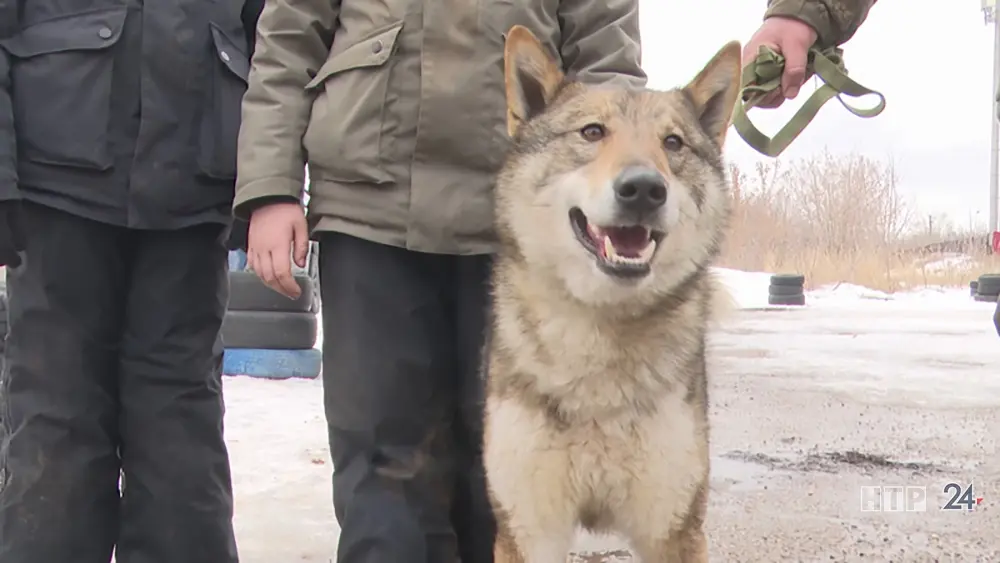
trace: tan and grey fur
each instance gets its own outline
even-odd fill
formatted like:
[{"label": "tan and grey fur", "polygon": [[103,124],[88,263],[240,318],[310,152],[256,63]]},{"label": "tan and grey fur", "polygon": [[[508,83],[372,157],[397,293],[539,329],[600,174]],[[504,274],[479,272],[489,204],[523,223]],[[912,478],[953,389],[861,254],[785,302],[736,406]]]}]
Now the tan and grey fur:
[{"label": "tan and grey fur", "polygon": [[[728,42],[686,87],[664,92],[577,84],[563,75],[558,64],[527,29],[517,25],[508,32],[505,53],[508,118],[513,147],[496,185],[497,228],[502,244],[494,270],[492,318],[486,354],[488,385],[486,408],[485,459],[491,498],[498,521],[496,563],[564,563],[577,527],[623,534],[644,563],[707,561],[707,543],[703,529],[709,485],[709,430],[707,417],[706,332],[719,296],[709,267],[718,252],[728,215],[730,194],[721,151],[739,89],[740,45]],[[599,256],[585,248],[569,223],[570,210],[579,209],[591,224],[616,226],[614,184],[633,166],[656,171],[668,190],[664,203],[645,221],[662,236],[645,273],[621,278],[597,266]]]}]

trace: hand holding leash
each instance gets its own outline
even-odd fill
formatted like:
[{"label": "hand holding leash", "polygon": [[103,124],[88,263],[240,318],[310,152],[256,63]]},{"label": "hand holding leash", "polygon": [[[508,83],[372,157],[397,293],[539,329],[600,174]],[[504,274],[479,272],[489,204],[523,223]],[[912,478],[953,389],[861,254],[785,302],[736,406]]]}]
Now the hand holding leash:
[{"label": "hand holding leash", "polygon": [[[742,100],[737,102],[731,121],[741,137],[757,151],[768,156],[777,157],[798,137],[826,102],[835,96],[850,113],[863,118],[878,116],[885,109],[885,98],[881,93],[864,87],[848,77],[841,48],[820,48],[816,46],[806,47],[808,41],[815,41],[816,35],[806,24],[785,18],[770,18],[754,36],[744,49],[744,66],[741,80]],[[801,85],[814,73],[824,82],[779,132],[770,138],[758,130],[748,118],[746,111],[754,107],[773,108],[796,96]],[[855,108],[843,100],[842,94],[858,97],[873,93],[880,99],[874,108],[867,109]],[[752,49],[756,49],[756,56],[750,60]]]},{"label": "hand holding leash", "polygon": [[742,55],[744,67],[752,63],[764,46],[784,57],[786,62],[783,69],[779,69],[780,87],[767,92],[755,107],[772,108],[778,107],[787,99],[794,99],[804,82],[812,75],[807,67],[809,50],[817,41],[818,35],[815,29],[803,22],[792,18],[778,16],[767,18],[744,47]]}]

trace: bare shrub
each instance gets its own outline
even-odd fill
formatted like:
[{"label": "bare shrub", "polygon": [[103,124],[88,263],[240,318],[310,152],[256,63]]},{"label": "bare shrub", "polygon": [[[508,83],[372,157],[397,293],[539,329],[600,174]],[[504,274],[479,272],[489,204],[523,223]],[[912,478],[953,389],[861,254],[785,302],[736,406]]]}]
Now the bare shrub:
[{"label": "bare shrub", "polygon": [[886,291],[938,285],[963,285],[980,274],[996,269],[1000,263],[988,253],[988,234],[963,232],[939,218],[937,230],[925,228],[934,225],[934,219],[917,218],[898,189],[898,177],[892,162],[882,162],[857,154],[838,157],[827,152],[788,163],[758,164],[751,174],[732,165],[734,212],[720,266],[755,271],[804,273],[809,287],[844,281]]}]

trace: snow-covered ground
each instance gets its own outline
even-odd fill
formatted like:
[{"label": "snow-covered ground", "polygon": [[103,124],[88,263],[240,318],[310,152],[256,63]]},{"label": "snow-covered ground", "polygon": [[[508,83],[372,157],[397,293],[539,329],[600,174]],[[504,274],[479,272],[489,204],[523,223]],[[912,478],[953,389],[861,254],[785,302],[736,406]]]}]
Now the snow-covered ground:
[{"label": "snow-covered ground", "polygon": [[922,266],[926,272],[936,272],[953,271],[957,269],[974,267],[975,263],[975,259],[968,255],[963,253],[945,253],[935,260],[927,263]]},{"label": "snow-covered ground", "polygon": [[[766,306],[769,275],[719,269],[742,311],[725,320],[712,336],[713,485],[709,524],[713,561],[1000,561],[1000,340],[992,324],[993,304],[972,301],[966,289],[933,289],[890,295],[843,283],[808,292],[806,307],[778,308]],[[338,532],[331,508],[330,466],[319,381],[271,381],[234,377],[226,379],[227,429],[237,500],[235,520],[243,563],[332,562]],[[859,485],[928,485],[928,513],[885,514],[860,512]],[[963,486],[974,480],[985,503],[971,514],[940,512],[942,485],[953,480]],[[580,552],[604,552],[578,561],[626,561],[617,538],[580,537]]]}]

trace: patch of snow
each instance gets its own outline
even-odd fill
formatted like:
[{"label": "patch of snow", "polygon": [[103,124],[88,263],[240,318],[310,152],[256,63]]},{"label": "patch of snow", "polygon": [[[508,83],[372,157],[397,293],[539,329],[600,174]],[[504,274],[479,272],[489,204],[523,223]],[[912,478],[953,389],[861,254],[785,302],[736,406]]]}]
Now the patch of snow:
[{"label": "patch of snow", "polygon": [[729,292],[738,308],[745,309],[768,307],[768,289],[770,282],[771,273],[763,272],[750,272],[725,268],[717,267],[712,269],[713,273]]},{"label": "patch of snow", "polygon": [[[976,302],[971,298],[968,288],[929,286],[911,290],[889,293],[850,283],[838,283],[825,285],[806,292],[806,307],[863,307],[876,306],[903,307],[917,309],[950,309],[981,310],[996,307],[991,303]],[[765,272],[750,272],[718,267],[712,271],[730,293],[739,309],[756,309],[774,307],[767,304],[771,273]]]},{"label": "patch of snow", "polygon": [[972,257],[965,254],[957,253],[946,253],[939,259],[926,263],[923,267],[925,271],[932,272],[936,272],[953,271],[953,270],[970,268],[975,265],[975,261]]},{"label": "patch of snow", "polygon": [[892,295],[881,291],[872,289],[859,285],[847,283],[838,283],[819,287],[811,291],[807,292],[809,297],[814,299],[829,300],[848,300],[871,299],[885,301],[893,299]]}]

